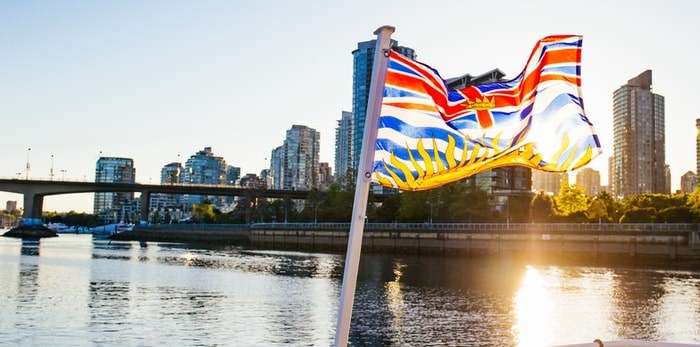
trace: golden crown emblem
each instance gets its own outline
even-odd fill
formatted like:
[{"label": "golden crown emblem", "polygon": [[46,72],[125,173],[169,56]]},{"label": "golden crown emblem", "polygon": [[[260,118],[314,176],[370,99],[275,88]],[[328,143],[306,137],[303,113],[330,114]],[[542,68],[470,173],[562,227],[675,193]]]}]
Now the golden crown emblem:
[{"label": "golden crown emblem", "polygon": [[487,97],[482,98],[484,99],[475,98],[475,101],[468,100],[466,104],[462,104],[468,109],[482,110],[486,110],[491,109],[495,107],[495,96],[493,96],[489,101]]}]

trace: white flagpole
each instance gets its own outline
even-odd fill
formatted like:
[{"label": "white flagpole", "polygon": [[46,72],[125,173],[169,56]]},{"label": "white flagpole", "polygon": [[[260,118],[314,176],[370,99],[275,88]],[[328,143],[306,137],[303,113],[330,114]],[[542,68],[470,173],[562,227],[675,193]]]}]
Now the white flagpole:
[{"label": "white flagpole", "polygon": [[365,123],[361,154],[357,175],[356,188],[350,227],[341,295],[336,327],[335,342],[334,346],[339,347],[347,346],[360,257],[365,219],[374,155],[374,149],[377,137],[378,121],[380,113],[388,63],[388,55],[390,47],[390,38],[395,29],[391,26],[382,26],[374,32],[377,37]]}]

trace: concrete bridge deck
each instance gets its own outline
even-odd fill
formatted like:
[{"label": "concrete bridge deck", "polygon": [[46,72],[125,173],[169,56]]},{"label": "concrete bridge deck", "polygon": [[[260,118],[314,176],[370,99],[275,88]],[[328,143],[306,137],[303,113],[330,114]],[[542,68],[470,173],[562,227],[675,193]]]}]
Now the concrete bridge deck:
[{"label": "concrete bridge deck", "polygon": [[141,221],[148,221],[148,217],[151,194],[156,193],[225,196],[243,196],[249,194],[254,194],[259,197],[276,198],[305,199],[309,192],[301,190],[288,190],[256,189],[223,185],[158,184],[124,183],[92,182],[84,181],[28,180],[16,179],[0,179],[0,191],[23,194],[23,202],[24,210],[22,225],[41,225],[41,219],[44,196],[51,195],[92,192],[141,192]]}]

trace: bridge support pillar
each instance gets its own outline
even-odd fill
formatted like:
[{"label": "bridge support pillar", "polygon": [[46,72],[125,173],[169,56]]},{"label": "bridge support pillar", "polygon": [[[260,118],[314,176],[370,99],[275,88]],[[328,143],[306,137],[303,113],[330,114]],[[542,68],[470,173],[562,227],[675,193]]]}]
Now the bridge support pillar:
[{"label": "bridge support pillar", "polygon": [[24,193],[23,201],[24,203],[24,208],[22,224],[24,226],[33,226],[42,224],[41,217],[42,217],[43,201],[44,195],[40,194],[30,193]]},{"label": "bridge support pillar", "polygon": [[150,204],[151,192],[149,191],[142,191],[141,194],[140,201],[141,199],[140,218],[140,224],[143,225],[147,225],[149,222],[149,216]]}]

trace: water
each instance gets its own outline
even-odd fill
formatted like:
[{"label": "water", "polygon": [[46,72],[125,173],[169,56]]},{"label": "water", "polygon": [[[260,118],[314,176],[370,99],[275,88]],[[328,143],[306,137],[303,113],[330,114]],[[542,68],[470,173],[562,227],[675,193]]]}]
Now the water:
[{"label": "water", "polygon": [[[345,255],[275,251],[259,251],[233,247],[216,247],[158,243],[114,242],[93,238],[89,235],[65,235],[32,243],[0,237],[0,345],[50,345],[59,346],[126,345],[151,346],[173,345],[230,346],[332,345]],[[362,258],[350,338],[352,346],[374,345],[535,346],[620,339],[637,339],[700,343],[700,271],[667,271],[651,268],[539,265],[505,257],[474,258],[374,255],[365,254]]]}]

